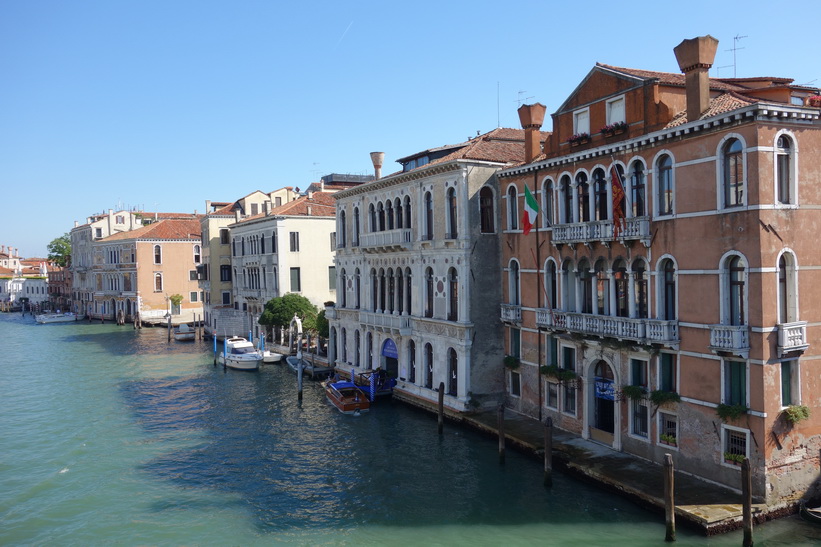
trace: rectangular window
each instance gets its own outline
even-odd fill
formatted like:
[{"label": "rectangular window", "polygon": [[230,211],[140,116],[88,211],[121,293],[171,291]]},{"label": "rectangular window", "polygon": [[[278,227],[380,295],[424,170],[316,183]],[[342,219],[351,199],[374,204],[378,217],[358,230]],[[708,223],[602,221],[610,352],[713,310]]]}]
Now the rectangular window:
[{"label": "rectangular window", "polygon": [[95,237],[98,238],[102,238],[102,228],[95,228]]},{"label": "rectangular window", "polygon": [[228,291],[223,291],[222,294],[222,304],[225,305],[230,305],[231,303],[231,293]]},{"label": "rectangular window", "polygon": [[547,365],[554,365],[558,366],[559,362],[558,357],[558,339],[551,335],[546,335],[546,353]]},{"label": "rectangular window", "polygon": [[589,134],[590,130],[589,119],[589,109],[584,109],[573,113],[574,129],[574,134],[578,134],[587,133]]},{"label": "rectangular window", "polygon": [[197,270],[190,270],[189,273],[189,279],[190,281],[194,281],[198,280]]},{"label": "rectangular window", "polygon": [[290,268],[290,292],[300,292],[301,290],[300,268]]},{"label": "rectangular window", "polygon": [[559,384],[554,382],[546,382],[546,406],[553,409],[558,409],[558,402]]},{"label": "rectangular window", "polygon": [[624,97],[620,97],[606,102],[606,114],[607,124],[613,124],[626,121],[625,112],[625,106]]},{"label": "rectangular window", "polygon": [[746,406],[747,402],[746,383],[746,362],[727,360],[724,363],[724,403],[730,405],[742,405]]},{"label": "rectangular window", "polygon": [[275,197],[275,207],[280,207],[282,204],[282,198],[280,197]]},{"label": "rectangular window", "polygon": [[336,290],[337,278],[335,268],[335,266],[331,266],[328,268],[329,290]]},{"label": "rectangular window", "polygon": [[190,302],[194,303],[197,302],[198,302],[198,292],[194,291],[190,292]]},{"label": "rectangular window", "polygon": [[792,405],[799,404],[797,381],[799,375],[797,369],[798,361],[791,360],[781,363],[781,406],[784,407]]},{"label": "rectangular window", "polygon": [[521,377],[519,373],[514,371],[510,371],[510,396],[521,397]]},{"label": "rectangular window", "polygon": [[220,281],[225,282],[231,281],[232,278],[230,265],[220,265]]},{"label": "rectangular window", "polygon": [[647,399],[635,399],[631,401],[631,429],[633,434],[640,437],[647,438],[648,436],[648,418],[649,410],[647,402]]},{"label": "rectangular window", "polygon": [[337,243],[336,238],[336,232],[331,232],[330,235],[330,248],[331,252],[335,252]]},{"label": "rectangular window", "polygon": [[674,354],[666,353],[661,353],[659,359],[659,389],[668,392],[673,392],[677,391],[677,376],[676,357]]},{"label": "rectangular window", "polygon": [[229,244],[229,230],[227,229],[221,229],[220,232],[220,243],[223,244]]},{"label": "rectangular window", "polygon": [[731,463],[726,461],[728,455],[733,456],[738,456],[747,457],[747,448],[748,444],[747,439],[748,436],[747,431],[734,429],[724,426],[722,430],[724,437],[723,449],[725,463]]},{"label": "rectangular window", "polygon": [[639,359],[630,359],[631,377],[631,385],[647,387],[647,362]]},{"label": "rectangular window", "polygon": [[259,212],[259,207],[257,203],[252,203],[251,206],[251,215],[257,215]]},{"label": "rectangular window", "polygon": [[571,347],[562,347],[562,359],[561,368],[569,370],[575,370],[575,348]]},{"label": "rectangular window", "polygon": [[290,232],[290,252],[299,252],[299,232]]},{"label": "rectangular window", "polygon": [[[564,384],[563,411],[572,415],[576,415],[576,387],[575,382],[569,381]],[[576,351],[574,347],[562,347],[562,359],[561,368],[575,371]]]},{"label": "rectangular window", "polygon": [[508,354],[517,358],[520,358],[521,354],[521,331],[517,328],[509,328],[510,335],[509,339],[510,343]]},{"label": "rectangular window", "polygon": [[677,445],[678,434],[677,425],[677,416],[663,412],[659,412],[659,432],[660,440],[664,440],[669,444]]}]

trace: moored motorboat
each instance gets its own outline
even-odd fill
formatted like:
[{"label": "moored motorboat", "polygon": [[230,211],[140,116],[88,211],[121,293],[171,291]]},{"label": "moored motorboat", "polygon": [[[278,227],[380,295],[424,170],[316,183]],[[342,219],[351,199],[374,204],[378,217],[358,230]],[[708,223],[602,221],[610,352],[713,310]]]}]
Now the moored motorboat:
[{"label": "moored motorboat", "polygon": [[800,515],[806,521],[821,525],[821,503],[817,500],[802,500],[800,502]]},{"label": "moored motorboat", "polygon": [[74,312],[66,312],[64,313],[53,313],[39,314],[35,316],[36,323],[44,324],[49,323],[72,322],[76,321],[80,318]]},{"label": "moored motorboat", "polygon": [[368,370],[354,376],[354,382],[361,390],[367,394],[372,401],[378,398],[391,396],[396,383],[395,379],[389,376],[385,370],[380,368],[375,370]]},{"label": "moored motorboat", "polygon": [[262,351],[263,358],[263,362],[268,364],[273,363],[280,363],[285,355],[267,350]]},{"label": "moored motorboat", "polygon": [[175,340],[180,341],[191,341],[195,340],[196,332],[190,328],[187,324],[181,324],[178,328],[174,330],[174,336]]},{"label": "moored motorboat", "polygon": [[258,370],[263,358],[262,354],[254,347],[253,343],[242,337],[231,337],[225,339],[223,352],[218,353],[217,362],[227,367],[239,370]]},{"label": "moored motorboat", "polygon": [[349,381],[338,381],[334,382],[329,380],[323,383],[327,399],[341,412],[345,414],[356,414],[368,411],[370,406],[367,395],[358,387],[353,383]]}]

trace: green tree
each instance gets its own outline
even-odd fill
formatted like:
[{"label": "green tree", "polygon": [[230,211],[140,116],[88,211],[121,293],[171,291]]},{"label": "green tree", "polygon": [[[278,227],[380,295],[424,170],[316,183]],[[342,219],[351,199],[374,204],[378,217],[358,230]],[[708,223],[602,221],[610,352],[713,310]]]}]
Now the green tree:
[{"label": "green tree", "polygon": [[306,298],[300,295],[292,293],[288,293],[281,297],[273,298],[267,302],[258,322],[261,325],[269,327],[288,327],[295,314],[302,320],[303,326],[303,331],[316,330],[316,324],[317,308]]},{"label": "green tree", "polygon": [[329,338],[329,323],[326,317],[326,313],[324,309],[319,312],[316,318],[316,329],[318,336],[325,339]]},{"label": "green tree", "polygon": [[69,234],[67,233],[64,235],[54,239],[47,245],[48,255],[48,260],[62,267],[68,266],[71,255],[71,242]]}]

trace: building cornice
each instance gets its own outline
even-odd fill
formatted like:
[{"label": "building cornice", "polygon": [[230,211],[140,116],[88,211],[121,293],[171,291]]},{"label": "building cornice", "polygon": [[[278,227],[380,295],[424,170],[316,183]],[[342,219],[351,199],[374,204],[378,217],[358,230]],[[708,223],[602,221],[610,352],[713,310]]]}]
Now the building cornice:
[{"label": "building cornice", "polygon": [[670,140],[707,132],[716,128],[746,122],[766,122],[779,121],[802,122],[817,122],[821,116],[821,111],[815,108],[765,103],[758,103],[722,114],[649,133],[627,140],[605,145],[579,152],[560,156],[533,163],[503,170],[499,174],[500,178],[515,176],[545,169],[554,168],[586,160],[635,152],[644,147],[655,146]]}]

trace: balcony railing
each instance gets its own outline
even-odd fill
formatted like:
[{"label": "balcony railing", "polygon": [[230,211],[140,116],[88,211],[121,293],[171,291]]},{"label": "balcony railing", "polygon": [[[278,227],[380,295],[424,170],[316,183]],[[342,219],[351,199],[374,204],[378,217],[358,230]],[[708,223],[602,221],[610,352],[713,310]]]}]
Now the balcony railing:
[{"label": "balcony railing", "polygon": [[360,243],[360,247],[364,250],[393,250],[397,249],[408,248],[412,241],[412,233],[411,229],[396,229],[378,232],[373,232],[361,234]]},{"label": "balcony railing", "polygon": [[558,330],[593,336],[614,338],[634,341],[645,344],[655,343],[665,345],[675,345],[679,343],[678,322],[674,320],[665,320],[638,318],[631,318],[586,314],[541,308],[536,310],[536,322],[538,327],[554,330]]},{"label": "balcony railing", "polygon": [[[613,220],[608,220],[568,224],[554,224],[552,232],[552,243],[586,243],[594,241],[606,241],[613,240]],[[650,240],[650,222],[648,217],[625,218],[623,228],[618,235],[619,240]]]},{"label": "balcony railing", "polygon": [[359,310],[359,321],[364,325],[390,330],[396,332],[401,335],[409,335],[411,332],[411,317],[406,315],[396,315],[389,313],[380,313],[369,311]]},{"label": "balcony railing", "polygon": [[809,347],[806,336],[806,328],[807,322],[803,321],[787,323],[778,324],[778,347],[779,355],[794,351],[804,351]]},{"label": "balcony railing", "polygon": [[501,304],[501,321],[506,322],[510,322],[517,323],[521,322],[521,306],[512,304]]},{"label": "balcony railing", "polygon": [[717,351],[729,352],[746,358],[749,353],[750,348],[749,335],[749,327],[745,325],[738,326],[732,325],[710,325],[710,350]]}]

